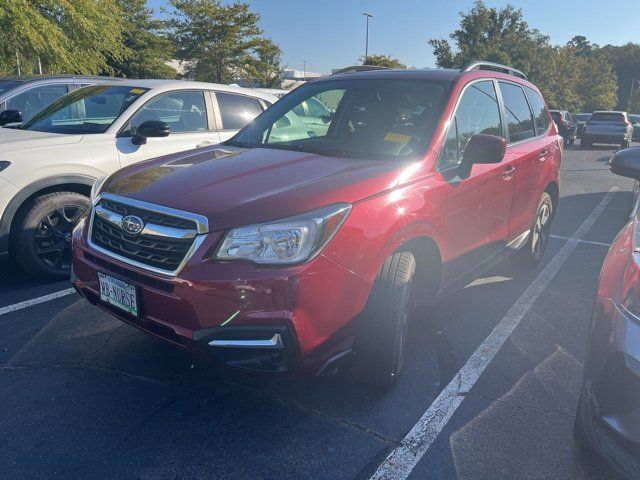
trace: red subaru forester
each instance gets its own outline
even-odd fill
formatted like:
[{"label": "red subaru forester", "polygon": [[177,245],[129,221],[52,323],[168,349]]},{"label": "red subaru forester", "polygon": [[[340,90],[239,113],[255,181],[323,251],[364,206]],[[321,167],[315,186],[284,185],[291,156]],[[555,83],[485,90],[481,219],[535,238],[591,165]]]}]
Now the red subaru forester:
[{"label": "red subaru forester", "polygon": [[[174,344],[213,357],[230,366],[266,373],[320,372],[348,353],[357,380],[381,387],[392,386],[402,368],[409,311],[418,304],[426,304],[507,253],[517,251],[522,263],[534,265],[544,253],[559,195],[559,170],[563,145],[539,91],[516,69],[477,61],[461,70],[400,70],[348,71],[307,83],[282,98],[228,142],[131,165],[94,184],[90,216],[75,227],[73,238],[73,284],[81,295],[122,320]],[[145,149],[146,131],[140,133],[137,148]],[[158,111],[158,118],[169,118],[177,113]],[[225,124],[224,111],[211,124]]]}]

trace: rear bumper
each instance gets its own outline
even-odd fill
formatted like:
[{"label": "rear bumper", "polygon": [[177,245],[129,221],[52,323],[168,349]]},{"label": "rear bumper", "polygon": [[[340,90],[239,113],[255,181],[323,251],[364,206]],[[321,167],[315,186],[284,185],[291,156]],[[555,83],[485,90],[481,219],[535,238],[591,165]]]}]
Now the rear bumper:
[{"label": "rear bumper", "polygon": [[[175,345],[235,367],[267,373],[313,373],[323,368],[327,361],[351,348],[355,332],[355,320],[363,308],[372,285],[339,264],[321,255],[304,264],[285,268],[261,268],[248,262],[218,263],[206,259],[211,246],[206,241],[177,277],[166,277],[131,266],[92,250],[86,243],[86,225],[74,233],[73,250],[74,287],[86,299],[125,322]],[[140,316],[135,317],[101,301],[97,271],[108,274],[135,285],[138,292]]]},{"label": "rear bumper", "polygon": [[598,134],[586,132],[584,132],[581,137],[582,141],[587,141],[592,143],[615,144],[623,144],[627,139],[626,133],[622,134],[610,134],[602,133]]},{"label": "rear bumper", "polygon": [[621,309],[610,299],[598,297],[596,302],[587,359],[585,365],[585,377],[581,413],[591,445],[602,455],[624,473],[628,474],[640,471],[640,320]]}]

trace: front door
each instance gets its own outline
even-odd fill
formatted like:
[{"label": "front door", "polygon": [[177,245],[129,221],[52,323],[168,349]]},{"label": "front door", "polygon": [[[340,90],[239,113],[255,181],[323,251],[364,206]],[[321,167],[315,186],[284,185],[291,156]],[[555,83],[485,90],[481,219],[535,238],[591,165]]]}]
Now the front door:
[{"label": "front door", "polygon": [[466,87],[450,124],[438,164],[441,182],[430,194],[438,204],[435,208],[444,213],[442,218],[446,232],[443,255],[445,262],[443,274],[444,285],[452,282],[469,272],[503,248],[506,242],[508,231],[508,221],[513,195],[513,183],[508,162],[504,161],[497,164],[473,164],[470,170],[463,166],[474,159],[464,159],[464,150],[470,138],[476,134],[503,135],[499,106],[493,80],[473,82]]},{"label": "front door", "polygon": [[[116,139],[116,143],[120,161],[121,167],[140,161],[164,155],[191,149],[211,144],[219,143],[220,139],[218,132],[209,127],[214,123],[209,121],[204,92],[199,90],[180,90],[160,94],[150,100],[132,116],[124,130]],[[169,136],[160,138],[148,138],[145,145],[137,145],[132,142],[137,127],[144,122],[150,120],[159,120],[168,124],[171,131]]]}]

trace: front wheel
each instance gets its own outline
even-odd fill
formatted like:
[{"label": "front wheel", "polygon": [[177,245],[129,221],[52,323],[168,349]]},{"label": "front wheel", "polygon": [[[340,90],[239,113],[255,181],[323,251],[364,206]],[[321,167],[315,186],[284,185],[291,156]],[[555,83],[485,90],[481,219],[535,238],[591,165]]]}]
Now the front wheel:
[{"label": "front wheel", "polygon": [[551,223],[553,216],[553,204],[550,195],[544,191],[537,208],[534,221],[530,231],[529,239],[523,248],[518,252],[520,263],[526,267],[533,267],[538,264],[544,255],[550,237]]},{"label": "front wheel", "polygon": [[354,346],[354,356],[351,367],[352,374],[357,381],[378,388],[387,389],[395,384],[403,366],[408,325],[411,285],[416,267],[414,256],[410,252],[398,251],[387,259],[376,279],[368,300],[360,319]]},{"label": "front wheel", "polygon": [[71,240],[73,227],[77,220],[89,210],[89,198],[75,192],[55,192],[39,196],[20,210],[11,231],[11,239],[10,252],[11,258],[24,270],[32,275],[43,278],[62,279],[69,277],[71,262]]}]

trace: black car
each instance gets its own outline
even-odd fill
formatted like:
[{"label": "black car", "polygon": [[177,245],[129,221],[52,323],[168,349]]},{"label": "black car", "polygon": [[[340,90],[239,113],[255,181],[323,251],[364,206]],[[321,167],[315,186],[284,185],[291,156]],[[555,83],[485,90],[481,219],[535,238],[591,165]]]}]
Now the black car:
[{"label": "black car", "polygon": [[580,139],[583,133],[587,122],[591,117],[592,113],[579,113],[574,117],[576,118],[577,128],[577,137]]},{"label": "black car", "polygon": [[572,114],[565,110],[550,110],[551,115],[557,126],[560,134],[564,138],[566,146],[574,144],[577,137],[577,124]]}]

